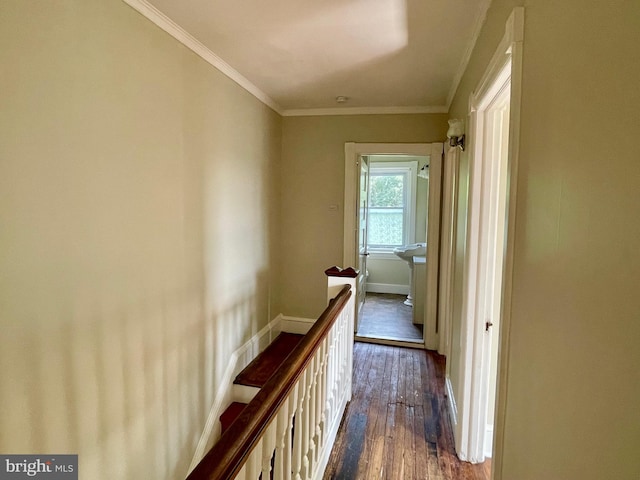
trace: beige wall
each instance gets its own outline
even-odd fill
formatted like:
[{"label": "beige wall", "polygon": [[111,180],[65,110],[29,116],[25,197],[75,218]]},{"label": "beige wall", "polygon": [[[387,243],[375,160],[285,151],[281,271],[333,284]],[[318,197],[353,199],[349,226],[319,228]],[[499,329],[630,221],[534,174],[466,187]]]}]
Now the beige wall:
[{"label": "beige wall", "polygon": [[368,283],[383,284],[388,284],[401,286],[405,286],[408,292],[410,277],[410,272],[408,263],[398,258],[378,257],[370,256],[367,261],[367,268],[369,275],[367,279]]},{"label": "beige wall", "polygon": [[0,90],[2,94],[0,113],[0,308],[0,450],[4,453],[79,453],[82,479],[183,479],[231,352],[271,319],[267,298],[273,281],[272,253],[276,235],[277,189],[281,131],[280,117],[120,1],[56,1],[9,0],[0,4]]},{"label": "beige wall", "polygon": [[[513,296],[503,455],[498,477],[507,480],[637,478],[640,466],[637,448],[640,443],[640,350],[637,345],[640,334],[638,283],[640,276],[640,165],[633,141],[619,140],[639,138],[640,66],[635,60],[640,39],[640,4],[636,2],[603,2],[526,0],[520,155],[514,254]],[[495,0],[453,105],[451,117],[465,117],[469,93],[476,85],[503,32],[506,18],[515,1]],[[469,157],[462,156],[461,200],[465,200]],[[460,301],[460,258],[458,254],[456,300]],[[459,341],[459,311],[453,339]],[[452,357],[452,377],[458,368]]]},{"label": "beige wall", "polygon": [[[283,314],[312,318],[317,317],[325,307],[326,301],[324,269],[333,265],[341,266],[343,258],[344,142],[419,143],[441,141],[446,137],[447,123],[445,114],[414,114],[410,115],[369,115],[302,117],[284,117],[283,122],[283,158],[281,182],[282,228],[280,254],[281,280],[277,303]],[[330,205],[338,205],[338,211],[331,210]]]}]

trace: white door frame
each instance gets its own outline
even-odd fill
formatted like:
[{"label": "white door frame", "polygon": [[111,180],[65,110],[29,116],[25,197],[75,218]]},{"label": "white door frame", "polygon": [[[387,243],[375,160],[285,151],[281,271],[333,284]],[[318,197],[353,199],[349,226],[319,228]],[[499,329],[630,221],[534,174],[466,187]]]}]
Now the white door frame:
[{"label": "white door frame", "polygon": [[343,267],[355,265],[357,252],[358,209],[356,205],[359,179],[358,158],[363,155],[391,155],[430,156],[429,177],[429,192],[427,246],[427,284],[424,330],[425,348],[437,350],[439,344],[437,318],[438,263],[439,253],[440,219],[440,201],[443,143],[416,143],[412,144],[366,143],[346,142],[345,147],[345,180]]},{"label": "white door frame", "polygon": [[438,352],[450,359],[451,351],[451,329],[453,310],[454,270],[456,229],[458,184],[460,151],[459,147],[447,147],[444,156],[442,192],[442,208],[441,212],[442,218],[440,256],[440,267],[438,313],[439,325],[439,343]]},{"label": "white door frame", "polygon": [[461,459],[473,462],[484,461],[485,420],[487,400],[487,342],[482,293],[482,282],[479,273],[485,260],[480,239],[487,228],[483,205],[483,139],[475,134],[482,125],[482,114],[507,81],[511,88],[507,168],[506,221],[506,239],[501,283],[500,334],[493,456],[493,479],[501,479],[501,469],[506,401],[506,376],[508,367],[509,327],[510,323],[515,215],[521,89],[522,49],[524,21],[524,8],[516,7],[506,23],[505,34],[477,88],[470,97],[470,165],[468,222],[463,283],[462,326],[461,332],[462,354],[461,363],[462,367],[457,404],[459,417],[454,433],[457,452]]}]

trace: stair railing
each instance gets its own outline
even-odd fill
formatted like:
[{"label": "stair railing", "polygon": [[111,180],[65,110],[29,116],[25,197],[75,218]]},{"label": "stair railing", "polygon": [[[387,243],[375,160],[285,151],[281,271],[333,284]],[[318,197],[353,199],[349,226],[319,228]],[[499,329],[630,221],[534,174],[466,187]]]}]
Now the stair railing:
[{"label": "stair railing", "polygon": [[329,277],[329,291],[335,291],[337,281],[344,284],[325,310],[282,365],[260,390],[240,415],[190,474],[186,480],[229,480],[233,479],[252,480],[307,480],[321,478],[347,403],[351,397],[352,363],[355,304],[355,282],[358,272],[351,269],[342,270],[334,267],[325,272]]}]

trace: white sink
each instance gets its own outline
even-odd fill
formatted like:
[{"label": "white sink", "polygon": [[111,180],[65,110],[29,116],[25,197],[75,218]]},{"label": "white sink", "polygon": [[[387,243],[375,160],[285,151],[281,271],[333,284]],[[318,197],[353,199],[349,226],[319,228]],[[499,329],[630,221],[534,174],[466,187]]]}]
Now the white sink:
[{"label": "white sink", "polygon": [[410,275],[409,279],[410,283],[410,292],[403,304],[410,306],[413,306],[413,296],[414,292],[413,277],[413,269],[414,265],[413,256],[426,256],[426,243],[414,243],[416,244],[411,244],[400,247],[396,247],[393,251],[397,256],[408,263],[410,270]]},{"label": "white sink", "polygon": [[413,256],[426,256],[426,243],[416,243],[394,248],[393,252],[399,257],[404,260],[408,262],[411,267],[413,264]]}]

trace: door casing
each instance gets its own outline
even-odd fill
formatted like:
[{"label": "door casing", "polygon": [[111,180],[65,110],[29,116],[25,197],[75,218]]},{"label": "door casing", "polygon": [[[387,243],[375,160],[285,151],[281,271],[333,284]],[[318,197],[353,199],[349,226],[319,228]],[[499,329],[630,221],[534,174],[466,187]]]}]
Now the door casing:
[{"label": "door casing", "polygon": [[357,265],[358,243],[358,219],[359,209],[357,203],[357,193],[359,189],[360,168],[358,161],[359,157],[370,155],[393,155],[426,156],[430,157],[428,221],[427,242],[427,273],[426,292],[421,293],[426,296],[424,330],[425,348],[437,350],[439,343],[437,317],[439,247],[440,227],[440,208],[443,143],[416,143],[408,144],[364,143],[346,142],[345,147],[345,181],[343,267]]},{"label": "door casing", "polygon": [[[483,378],[487,372],[486,337],[482,310],[478,306],[484,303],[477,298],[477,285],[483,280],[479,272],[479,259],[483,254],[479,249],[479,233],[484,227],[481,222],[482,180],[482,156],[486,154],[483,144],[482,126],[483,114],[508,81],[510,91],[508,145],[506,167],[506,208],[504,249],[502,270],[496,405],[493,438],[492,479],[497,480],[502,479],[502,458],[506,409],[506,402],[513,264],[513,252],[515,225],[521,89],[524,18],[524,7],[516,7],[506,22],[505,34],[477,87],[471,95],[469,104],[471,141],[469,147],[470,151],[469,212],[463,280],[464,288],[462,310],[460,377],[457,399],[449,398],[457,454],[464,460],[475,462],[484,460],[484,440],[485,426],[482,422],[482,410],[486,408],[486,393]],[[447,390],[451,391],[448,377]]]}]

